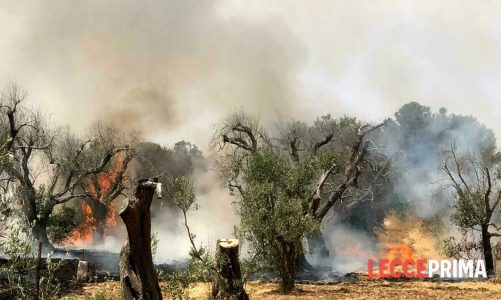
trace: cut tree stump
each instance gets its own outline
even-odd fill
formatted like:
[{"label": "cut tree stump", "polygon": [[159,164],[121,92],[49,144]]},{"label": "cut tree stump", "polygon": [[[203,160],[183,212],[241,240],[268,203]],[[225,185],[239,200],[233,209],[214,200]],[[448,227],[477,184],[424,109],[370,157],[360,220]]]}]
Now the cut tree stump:
[{"label": "cut tree stump", "polygon": [[152,258],[151,241],[151,219],[150,208],[154,194],[157,192],[157,197],[161,197],[160,193],[161,185],[157,179],[151,180],[143,179],[138,182],[135,194],[135,198],[130,198],[126,203],[126,205],[119,214],[125,224],[128,234],[128,238],[121,251],[120,256],[120,276],[122,299],[129,300],[153,300],[162,299],[162,296]]},{"label": "cut tree stump", "polygon": [[243,287],[239,258],[239,239],[221,239],[217,241],[215,258],[217,274],[212,285],[212,295],[213,299],[225,299],[248,300],[249,298]]}]

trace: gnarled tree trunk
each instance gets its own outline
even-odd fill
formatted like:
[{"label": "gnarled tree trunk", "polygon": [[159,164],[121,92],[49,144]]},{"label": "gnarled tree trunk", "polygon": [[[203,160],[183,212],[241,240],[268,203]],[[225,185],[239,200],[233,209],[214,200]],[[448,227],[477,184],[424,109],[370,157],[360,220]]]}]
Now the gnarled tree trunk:
[{"label": "gnarled tree trunk", "polygon": [[494,270],[494,262],[492,248],[491,241],[491,237],[488,230],[488,225],[483,225],[481,229],[482,246],[483,250],[484,257],[487,275],[490,276],[494,275],[495,271]]},{"label": "gnarled tree trunk", "polygon": [[162,299],[162,296],[152,258],[151,241],[151,227],[150,208],[155,191],[159,183],[145,179],[139,181],[134,198],[129,199],[126,207],[120,212],[120,216],[125,224],[128,235],[128,239],[121,250],[120,257],[120,276],[122,295],[122,299],[129,300],[155,300]]},{"label": "gnarled tree trunk", "polygon": [[297,250],[297,246],[296,242],[287,241],[281,237],[279,237],[280,251],[278,267],[282,281],[280,286],[282,293],[287,294],[293,291],[295,283],[296,271]]},{"label": "gnarled tree trunk", "polygon": [[243,287],[239,258],[239,239],[221,239],[217,241],[216,250],[216,268],[218,273],[215,278],[212,287],[212,295],[213,299],[249,300],[249,298]]},{"label": "gnarled tree trunk", "polygon": [[85,200],[87,204],[91,207],[93,216],[95,219],[95,231],[93,235],[93,242],[99,242],[103,241],[104,237],[104,233],[107,225],[106,223],[108,214],[109,207],[107,205],[100,201],[95,200],[91,198],[86,198]]}]

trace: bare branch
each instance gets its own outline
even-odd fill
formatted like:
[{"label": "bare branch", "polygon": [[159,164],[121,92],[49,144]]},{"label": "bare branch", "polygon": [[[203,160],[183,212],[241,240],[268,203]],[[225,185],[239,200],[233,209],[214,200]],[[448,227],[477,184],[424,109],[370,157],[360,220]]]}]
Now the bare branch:
[{"label": "bare branch", "polygon": [[333,137],[333,133],[330,133],[322,140],[314,144],[314,145],[311,151],[312,155],[316,155],[319,149],[323,146],[327,144],[331,141]]}]

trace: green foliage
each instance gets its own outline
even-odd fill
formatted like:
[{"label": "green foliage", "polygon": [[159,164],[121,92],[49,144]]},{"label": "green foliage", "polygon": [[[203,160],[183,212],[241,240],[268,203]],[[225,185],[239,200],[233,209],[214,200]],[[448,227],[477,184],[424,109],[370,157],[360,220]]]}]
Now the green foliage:
[{"label": "green foliage", "polygon": [[168,276],[166,290],[172,299],[180,299],[178,300],[189,299],[188,294],[189,290],[197,281],[204,280],[210,280],[215,276],[214,272],[214,264],[209,255],[209,251],[204,247],[200,246],[196,246],[195,241],[196,235],[192,233],[188,224],[187,213],[190,209],[197,210],[199,207],[196,201],[196,197],[194,187],[192,182],[188,177],[181,176],[173,179],[169,182],[168,191],[174,204],[181,210],[184,218],[184,223],[191,245],[189,254],[190,258],[185,270],[179,270]]},{"label": "green foliage", "polygon": [[137,157],[138,165],[135,169],[135,178],[149,178],[158,177],[164,187],[162,200],[152,202],[152,212],[153,216],[160,214],[164,214],[163,210],[169,210],[173,213],[177,212],[176,208],[172,201],[168,188],[173,178],[184,176],[190,176],[196,171],[206,171],[207,165],[207,161],[200,150],[195,145],[185,141],[180,141],[175,144],[173,148],[167,148],[151,142],[144,142],[139,144]]},{"label": "green foliage", "polygon": [[176,300],[180,300],[189,299],[189,289],[193,287],[196,282],[206,279],[206,269],[202,262],[201,262],[196,259],[191,259],[185,269],[176,271],[172,274],[167,276],[166,285],[165,289],[167,293],[172,299]]},{"label": "green foliage", "polygon": [[[34,297],[36,278],[36,258],[34,249],[32,248],[33,242],[29,236],[30,228],[22,225],[24,223],[20,222],[6,227],[0,243],[0,252],[9,258],[8,263],[0,267],[0,272],[6,275],[9,288],[13,298],[20,299],[28,299]],[[51,259],[51,255],[47,255],[46,262],[46,269],[40,278],[40,283],[39,290],[41,299],[58,299],[61,291],[60,286],[54,275],[61,265],[61,261],[55,262]]]},{"label": "green foliage", "polygon": [[4,228],[4,232],[0,246],[0,253],[2,253],[10,259],[6,265],[2,266],[0,271],[6,275],[10,291],[14,297],[25,298],[32,296],[35,285],[35,257],[32,250],[32,242],[28,237],[27,233],[29,229],[21,223],[16,226],[11,225]]},{"label": "green foliage", "polygon": [[485,209],[485,205],[484,196],[478,191],[474,191],[471,193],[465,193],[461,191],[458,191],[458,199],[453,207],[454,209],[450,217],[452,222],[462,230],[465,230],[479,226],[480,226],[483,219],[483,212]]},{"label": "green foliage", "polygon": [[461,258],[461,255],[463,251],[461,244],[457,242],[455,238],[454,237],[450,237],[443,240],[443,242],[442,253],[447,257],[449,257],[457,259]]},{"label": "green foliage", "polygon": [[279,240],[295,243],[297,247],[301,247],[301,239],[318,228],[318,223],[313,217],[305,212],[305,204],[308,199],[303,197],[310,195],[304,192],[306,186],[313,184],[316,172],[313,160],[307,160],[301,163],[293,164],[278,155],[270,149],[263,149],[248,157],[246,167],[243,171],[246,190],[239,206],[241,218],[240,235],[248,241],[251,248],[260,263],[249,262],[249,265],[260,266],[278,273],[278,268],[277,264],[285,254],[281,251]]},{"label": "green foliage", "polygon": [[7,146],[11,139],[6,139],[0,146],[0,169],[4,165],[8,163],[10,158],[9,158]]},{"label": "green foliage", "polygon": [[182,177],[177,177],[173,179],[169,182],[168,189],[170,195],[174,204],[180,209],[184,212],[186,212],[191,208],[198,209],[198,205],[196,203],[196,198],[194,189],[193,184],[187,177],[181,176]]},{"label": "green foliage", "polygon": [[66,205],[61,207],[61,209],[51,215],[48,222],[47,228],[47,232],[50,239],[53,243],[57,244],[63,242],[73,231],[81,226],[84,219],[83,214],[76,209]]},{"label": "green foliage", "polygon": [[[480,159],[477,159],[475,153],[470,153],[459,155],[454,147],[450,149],[444,165],[444,171],[448,178],[449,184],[455,193],[456,198],[450,218],[452,222],[461,232],[463,239],[468,239],[473,242],[467,243],[455,243],[454,239],[448,239],[445,244],[444,251],[455,257],[463,255],[470,256],[477,252],[482,252],[487,265],[491,265],[489,272],[493,272],[492,268],[493,260],[493,253],[489,249],[492,245],[493,230],[498,230],[499,222],[499,204],[500,196],[498,188],[499,184],[499,167],[500,161],[492,158],[498,157],[498,152],[483,153]],[[490,243],[487,248],[482,246],[486,243]]]},{"label": "green foliage", "polygon": [[156,253],[157,253],[159,241],[160,241],[158,237],[158,233],[151,233],[151,243],[152,257],[155,257]]},{"label": "green foliage", "polygon": [[445,238],[442,242],[442,253],[447,257],[457,259],[477,259],[480,257],[479,252],[482,248],[481,242],[476,241],[469,235],[464,232],[461,236],[461,240],[457,240],[456,238],[452,237]]},{"label": "green foliage", "polygon": [[45,273],[40,279],[40,295],[41,299],[58,299],[61,292],[61,288],[60,284],[55,276],[55,274],[60,267],[61,267],[62,261],[54,262],[51,257],[53,255],[48,254],[46,258],[46,264],[47,268]]}]

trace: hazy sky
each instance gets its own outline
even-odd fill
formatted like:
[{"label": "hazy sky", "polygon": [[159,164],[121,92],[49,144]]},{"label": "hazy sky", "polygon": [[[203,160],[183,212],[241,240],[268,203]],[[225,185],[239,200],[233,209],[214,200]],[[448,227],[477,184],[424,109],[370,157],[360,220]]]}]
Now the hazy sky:
[{"label": "hazy sky", "polygon": [[257,113],[265,120],[288,116],[308,120],[325,113],[354,115],[369,121],[379,121],[391,115],[404,103],[414,100],[429,105],[436,111],[443,106],[451,112],[474,115],[501,137],[501,1],[402,1],[270,1],[263,0],[235,1],[165,1],[57,1],[16,1],[0,0],[0,85],[17,82],[29,90],[31,102],[50,113],[54,122],[81,130],[95,119],[104,118],[120,126],[143,129],[148,138],[170,145],[181,139],[188,139],[205,148],[211,135],[213,125],[229,112],[242,109]]}]

